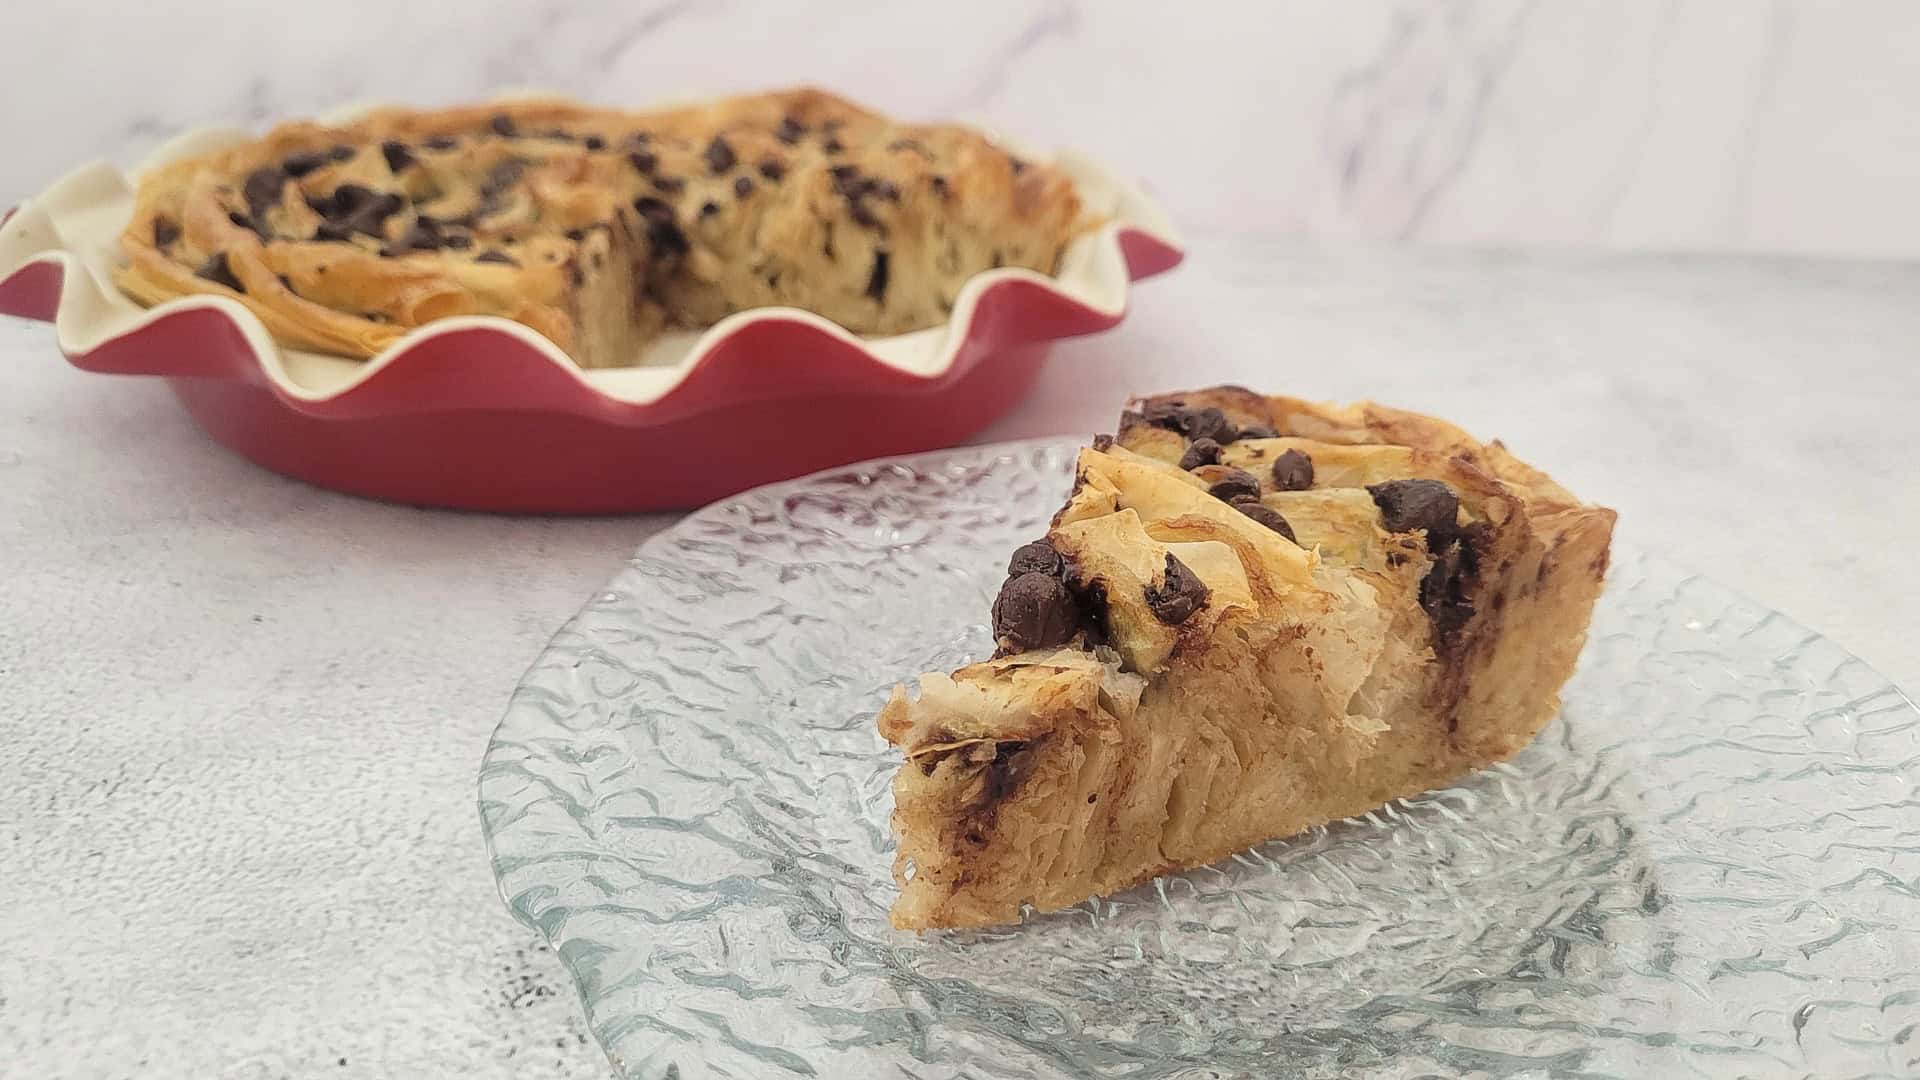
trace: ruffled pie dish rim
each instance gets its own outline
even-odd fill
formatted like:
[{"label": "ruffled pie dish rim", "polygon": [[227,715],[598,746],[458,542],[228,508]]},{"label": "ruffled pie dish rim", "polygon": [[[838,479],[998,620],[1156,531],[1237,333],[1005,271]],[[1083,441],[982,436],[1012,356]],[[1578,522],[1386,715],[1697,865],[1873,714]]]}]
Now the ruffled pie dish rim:
[{"label": "ruffled pie dish rim", "polygon": [[[127,173],[104,161],[82,165],[0,218],[0,312],[53,323],[59,349],[74,366],[97,372],[234,379],[266,387],[287,408],[315,418],[350,419],[390,414],[475,409],[559,411],[619,424],[658,422],[724,406],[731,401],[848,390],[910,392],[949,383],[983,351],[1097,332],[1115,326],[1126,314],[1130,283],[1178,266],[1185,252],[1165,214],[1140,190],[1081,154],[1033,154],[996,133],[995,139],[1066,170],[1103,223],[1072,241],[1056,276],[1015,268],[990,269],[965,281],[948,322],[894,337],[863,338],[808,310],[772,306],[739,312],[697,333],[677,335],[635,366],[583,370],[539,332],[497,316],[457,316],[423,325],[364,362],[284,348],[246,306],[225,296],[188,296],[143,308],[112,284],[111,268],[141,174],[163,164],[258,137],[235,129],[199,129],[172,138]],[[778,377],[767,377],[754,343],[777,340],[786,352]],[[480,378],[463,360],[485,346],[492,371]],[[326,116],[340,123],[378,106],[370,103]],[[511,94],[493,101],[525,100],[533,94]]]}]

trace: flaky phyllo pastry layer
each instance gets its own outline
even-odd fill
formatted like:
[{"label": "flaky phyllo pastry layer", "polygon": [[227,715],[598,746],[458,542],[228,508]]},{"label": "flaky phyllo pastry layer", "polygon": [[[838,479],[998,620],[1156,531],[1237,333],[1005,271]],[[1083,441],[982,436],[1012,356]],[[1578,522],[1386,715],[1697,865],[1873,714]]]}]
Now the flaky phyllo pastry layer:
[{"label": "flaky phyllo pastry layer", "polygon": [[977,926],[1018,920],[1024,906],[1052,911],[1437,786],[1518,752],[1550,719],[1581,647],[1605,570],[1614,513],[1582,504],[1542,472],[1440,420],[1369,404],[1334,407],[1222,388],[1138,401],[1113,436],[1081,451],[1073,493],[1044,538],[1017,550],[993,610],[996,657],[895,691],[879,718],[880,732],[907,755],[895,781],[899,927]]},{"label": "flaky phyllo pastry layer", "polygon": [[1070,237],[1087,226],[1073,183],[1055,167],[1021,160],[966,127],[901,124],[827,93],[805,88],[644,112],[624,112],[553,100],[430,110],[381,109],[349,124],[289,123],[253,143],[167,165],[142,178],[116,281],[131,297],[150,304],[189,294],[222,295],[244,303],[283,344],[352,357],[370,356],[425,322],[456,315],[500,315],[538,330],[585,367],[631,363],[667,327],[706,327],[732,313],[771,305],[805,308],[860,334],[897,334],[945,322],[966,280],[1003,265],[1053,272]]}]

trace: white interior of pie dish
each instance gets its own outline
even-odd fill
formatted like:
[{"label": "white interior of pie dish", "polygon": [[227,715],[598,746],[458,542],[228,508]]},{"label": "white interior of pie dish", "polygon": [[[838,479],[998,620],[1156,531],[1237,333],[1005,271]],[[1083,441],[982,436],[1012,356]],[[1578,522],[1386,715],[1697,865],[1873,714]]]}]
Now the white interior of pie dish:
[{"label": "white interior of pie dish", "polygon": [[[245,305],[219,295],[183,297],[146,309],[125,295],[112,282],[118,237],[131,217],[139,176],[158,165],[251,140],[255,134],[231,129],[201,129],[175,136],[127,174],[106,161],[81,166],[26,202],[0,230],[0,280],[35,262],[57,262],[66,272],[55,323],[58,345],[69,355],[85,353],[179,311],[206,308],[226,313],[243,332],[268,377],[293,399],[322,400],[346,393],[426,337],[481,326],[520,338],[588,387],[617,400],[644,405],[669,393],[717,342],[755,321],[770,318],[804,322],[858,347],[879,364],[925,378],[946,371],[968,334],[980,296],[990,285],[1007,280],[1029,280],[1104,315],[1119,316],[1125,307],[1130,278],[1119,236],[1133,229],[1169,247],[1181,246],[1165,214],[1140,190],[1089,159],[1071,152],[1036,153],[995,133],[996,140],[1033,160],[1050,161],[1074,179],[1088,211],[1103,224],[1071,242],[1054,277],[1016,268],[995,269],[973,276],[962,288],[948,323],[898,336],[862,338],[817,315],[794,308],[760,308],[736,314],[705,330],[668,333],[653,344],[633,367],[581,370],[544,336],[511,320],[490,316],[449,318],[421,327],[368,361],[355,360],[281,347]],[[343,122],[373,106],[361,105],[328,114],[329,121]],[[494,100],[527,97],[531,93],[513,93]]]}]

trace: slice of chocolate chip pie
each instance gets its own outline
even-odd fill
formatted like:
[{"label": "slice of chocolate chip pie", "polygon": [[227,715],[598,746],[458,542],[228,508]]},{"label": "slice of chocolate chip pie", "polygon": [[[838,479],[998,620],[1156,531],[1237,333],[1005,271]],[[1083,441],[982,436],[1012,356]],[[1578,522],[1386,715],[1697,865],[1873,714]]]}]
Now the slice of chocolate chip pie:
[{"label": "slice of chocolate chip pie", "polygon": [[894,783],[900,896],[891,913],[900,928],[981,926],[1018,920],[1024,906],[1053,911],[1438,786],[1518,752],[1546,725],[1579,653],[1607,564],[1614,512],[1583,504],[1537,469],[1441,420],[1369,404],[1339,408],[1223,388],[1138,401],[1115,435],[1081,452],[1072,495],[1044,537],[1017,550],[993,610],[997,655],[953,673],[922,675],[917,698],[899,687],[879,716],[880,732],[907,755]]}]

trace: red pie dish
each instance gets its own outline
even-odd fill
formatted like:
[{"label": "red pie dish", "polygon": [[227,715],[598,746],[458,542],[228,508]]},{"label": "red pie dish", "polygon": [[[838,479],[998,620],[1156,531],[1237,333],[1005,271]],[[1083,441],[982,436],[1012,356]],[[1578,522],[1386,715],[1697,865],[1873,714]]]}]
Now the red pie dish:
[{"label": "red pie dish", "polygon": [[[794,308],[758,308],[733,315],[702,331],[667,335],[636,366],[582,369],[539,332],[494,315],[446,318],[421,326],[364,362],[285,348],[244,305],[226,296],[192,294],[144,308],[113,285],[116,240],[133,212],[136,181],[107,164],[84,166],[0,220],[0,312],[54,323],[59,348],[74,366],[93,372],[162,376],[197,423],[216,440],[262,466],[327,488],[404,503],[506,512],[625,512],[689,507],[765,483],[856,460],[952,445],[984,427],[1026,393],[1055,340],[1107,330],[1124,317],[1130,282],[1170,269],[1183,255],[1163,214],[1139,191],[1083,158],[1059,153],[1050,162],[1068,174],[1102,223],[1072,241],[1053,276],[1017,268],[988,269],[966,281],[944,325],[888,337],[857,337],[823,317]],[[175,139],[133,173],[246,141],[245,132],[197,132]]]}]

